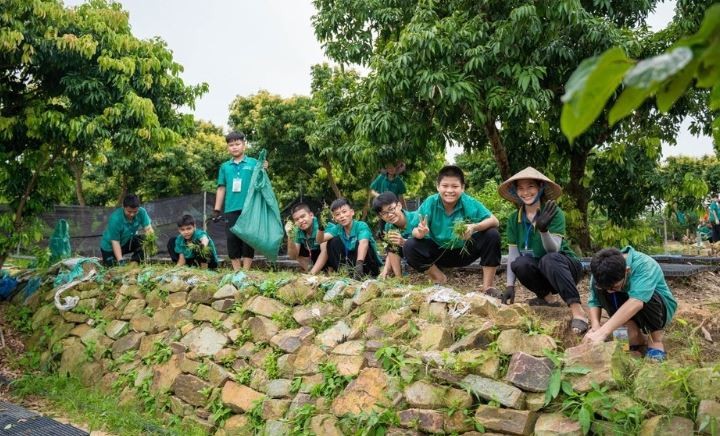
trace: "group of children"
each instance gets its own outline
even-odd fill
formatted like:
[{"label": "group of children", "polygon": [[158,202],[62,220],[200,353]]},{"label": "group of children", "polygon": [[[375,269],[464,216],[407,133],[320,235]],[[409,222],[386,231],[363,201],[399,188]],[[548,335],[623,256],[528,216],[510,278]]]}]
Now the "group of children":
[{"label": "group of children", "polygon": [[[647,348],[646,356],[659,360],[664,359],[663,332],[674,314],[677,304],[656,261],[632,248],[601,250],[591,259],[589,318],[582,306],[578,286],[584,269],[565,237],[565,215],[555,201],[563,193],[560,186],[532,167],[524,169],[501,184],[498,194],[518,207],[505,220],[508,245],[507,278],[504,292],[500,292],[494,285],[495,272],[501,260],[500,220],[479,201],[466,193],[463,170],[450,164],[441,169],[436,180],[437,193],[424,200],[416,212],[405,210],[403,196],[405,187],[395,165],[389,165],[370,187],[374,197],[371,206],[383,222],[387,249],[384,263],[368,223],[357,220],[351,204],[344,198],[337,199],[329,206],[334,223],[324,224],[306,204],[297,204],[291,209],[292,223],[286,224],[288,256],[298,261],[303,270],[313,274],[326,270],[347,274],[359,279],[368,276],[383,278],[402,275],[402,259],[415,270],[426,274],[433,283],[442,284],[448,280],[442,269],[466,266],[478,260],[483,270],[483,292],[508,304],[514,304],[516,280],[536,295],[527,304],[547,306],[567,305],[572,313],[571,329],[589,342],[602,342],[621,326],[627,327],[630,349],[637,350]],[[214,216],[225,218],[229,257],[234,269],[250,268],[254,250],[229,230],[240,215],[257,160],[245,155],[245,136],[234,132],[227,136],[228,150],[232,158],[220,166]],[[149,216],[132,194],[111,216],[101,244],[103,259],[108,265],[121,260],[124,253],[133,253],[133,260],[141,260],[141,236],[135,234],[139,228],[152,233]],[[191,216],[185,215],[178,223],[179,235],[168,243],[168,251],[178,265],[206,265],[211,268],[217,266],[217,254],[213,243],[206,233],[196,227]],[[601,308],[608,312],[609,318],[603,325],[601,320]]]}]

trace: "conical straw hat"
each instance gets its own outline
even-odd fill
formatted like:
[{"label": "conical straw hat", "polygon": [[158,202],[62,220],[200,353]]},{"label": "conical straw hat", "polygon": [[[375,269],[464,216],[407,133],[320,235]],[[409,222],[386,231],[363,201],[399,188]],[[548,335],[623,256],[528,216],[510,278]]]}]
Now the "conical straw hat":
[{"label": "conical straw hat", "polygon": [[532,167],[528,167],[514,175],[502,183],[498,189],[500,195],[507,200],[514,203],[519,203],[522,201],[513,193],[516,180],[529,179],[534,179],[544,183],[543,199],[545,201],[558,198],[562,193],[562,188],[556,183],[534,168]]}]

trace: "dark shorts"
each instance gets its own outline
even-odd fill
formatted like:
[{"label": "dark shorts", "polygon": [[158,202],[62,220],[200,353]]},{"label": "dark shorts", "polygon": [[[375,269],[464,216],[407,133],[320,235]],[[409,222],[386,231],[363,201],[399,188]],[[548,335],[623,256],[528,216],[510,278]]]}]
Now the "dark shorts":
[{"label": "dark shorts", "polygon": [[[666,306],[661,296],[656,292],[654,292],[652,298],[644,304],[643,308],[631,318],[638,326],[642,331],[648,334],[654,331],[663,330],[667,324],[666,315]],[[610,317],[628,300],[629,296],[626,292],[617,292],[613,293],[597,292],[596,295],[602,306],[607,312]]]},{"label": "dark shorts", "polygon": [[231,232],[230,228],[234,225],[243,211],[234,211],[223,214],[226,222],[226,233],[228,256],[231,259],[250,258],[254,258],[254,249],[248,244]]},{"label": "dark shorts", "polygon": [[309,250],[306,245],[302,244],[300,244],[299,254],[299,257],[310,257],[313,263],[315,263],[319,257],[321,250],[319,247],[316,249]]},{"label": "dark shorts", "polygon": [[[121,246],[121,251],[122,255],[133,253],[131,260],[137,262],[144,260],[144,252],[142,249],[142,244],[145,238],[145,235],[134,235],[126,244]],[[107,251],[100,249],[104,265],[109,267],[118,264],[113,251]]]}]

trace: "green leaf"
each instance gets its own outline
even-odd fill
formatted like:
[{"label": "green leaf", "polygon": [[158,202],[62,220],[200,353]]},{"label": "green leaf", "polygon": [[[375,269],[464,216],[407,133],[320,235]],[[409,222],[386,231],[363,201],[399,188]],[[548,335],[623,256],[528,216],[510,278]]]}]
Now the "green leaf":
[{"label": "green leaf", "polygon": [[586,408],[582,407],[579,412],[578,417],[579,422],[581,425],[584,434],[587,434],[589,432],[591,423],[591,415],[590,411]]},{"label": "green leaf", "polygon": [[710,110],[720,110],[720,82],[716,83],[711,92],[709,99],[709,106]]},{"label": "green leaf", "polygon": [[669,52],[646,59],[641,61],[627,73],[624,82],[626,86],[641,88],[651,88],[667,79],[685,67],[693,58],[693,53],[691,49],[687,47],[682,46],[676,48]]},{"label": "green leaf", "polygon": [[561,130],[571,142],[588,128],[597,118],[603,109],[607,101],[615,91],[627,70],[632,67],[632,61],[628,59],[624,51],[617,46],[606,51],[598,58],[584,60],[568,81],[566,93],[561,99],[565,104],[562,109],[561,122]]},{"label": "green leaf", "polygon": [[546,392],[545,400],[545,404],[548,404],[559,394],[561,386],[561,374],[560,370],[556,370],[552,373],[548,389]]},{"label": "green leaf", "polygon": [[658,109],[662,112],[667,112],[673,105],[683,94],[692,81],[695,75],[697,67],[697,60],[695,59],[671,79],[662,86],[657,93],[657,103]]},{"label": "green leaf", "polygon": [[590,372],[590,369],[584,367],[576,366],[570,366],[572,367],[567,367],[562,370],[566,374],[577,374],[582,375],[586,374]]},{"label": "green leaf", "polygon": [[653,93],[656,88],[644,88],[626,87],[620,95],[613,106],[608,115],[608,120],[611,126],[615,124],[616,122],[629,115],[643,103],[647,97]]}]

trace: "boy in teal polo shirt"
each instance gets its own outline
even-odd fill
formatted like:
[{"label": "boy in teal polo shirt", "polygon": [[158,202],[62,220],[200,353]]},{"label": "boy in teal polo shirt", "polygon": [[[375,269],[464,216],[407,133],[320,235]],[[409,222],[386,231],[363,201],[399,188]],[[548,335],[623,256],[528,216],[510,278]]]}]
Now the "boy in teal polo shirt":
[{"label": "boy in teal polo shirt", "polygon": [[[231,132],[226,136],[226,140],[231,159],[220,166],[217,182],[218,186],[215,199],[214,216],[219,217],[222,209],[224,213],[224,219],[226,223],[226,232],[228,255],[234,270],[245,269],[250,269],[254,255],[254,249],[230,231],[240,215],[248,192],[253,170],[257,164],[257,160],[245,154],[246,147],[245,134],[237,132]],[[264,162],[265,168],[268,162]]]},{"label": "boy in teal polo shirt", "polygon": [[388,163],[385,167],[385,173],[377,176],[370,185],[372,198],[374,198],[384,192],[388,191],[394,193],[398,198],[403,207],[405,207],[405,201],[403,196],[406,191],[406,187],[404,181],[397,174],[397,168],[395,164]]},{"label": "boy in teal polo shirt", "polygon": [[391,271],[395,277],[402,277],[401,259],[403,256],[403,247],[406,240],[412,237],[412,232],[419,222],[419,217],[417,212],[412,212],[402,209],[399,199],[394,193],[388,191],[380,194],[373,201],[372,206],[375,211],[385,223],[384,230],[388,244],[384,268],[379,277],[382,279],[386,278]]},{"label": "boy in teal polo shirt", "polygon": [[[500,235],[497,229],[499,221],[482,203],[464,193],[465,181],[463,171],[458,166],[448,165],[440,170],[437,180],[437,193],[427,198],[417,211],[421,217],[418,225],[413,231],[413,238],[406,241],[403,250],[409,265],[419,271],[427,273],[433,282],[443,285],[448,279],[438,267],[456,267],[469,265],[479,258],[483,271],[483,288],[487,294],[500,298],[501,294],[494,286],[494,276],[501,259],[500,246]],[[456,234],[456,227],[464,226],[464,232],[460,235]]]},{"label": "boy in teal polo shirt", "polygon": [[144,260],[144,252],[142,248],[143,236],[137,234],[138,230],[142,228],[146,234],[153,233],[150,217],[145,209],[141,207],[139,198],[134,194],[127,194],[123,200],[123,207],[112,212],[108,220],[108,224],[103,233],[100,246],[103,263],[109,267],[122,262],[123,254],[132,253],[131,261],[138,262]]},{"label": "boy in teal polo shirt", "polygon": [[214,243],[207,233],[203,230],[196,228],[196,224],[194,218],[190,215],[185,214],[181,218],[177,223],[178,227],[179,235],[170,239],[167,248],[172,261],[178,266],[186,265],[191,266],[206,267],[214,271],[218,266],[218,261],[216,248]]},{"label": "boy in teal polo shirt", "polygon": [[287,248],[288,256],[292,259],[296,259],[304,271],[309,271],[310,274],[317,274],[325,268],[328,259],[327,248],[327,243],[317,243],[317,232],[324,229],[306,203],[299,203],[292,208],[291,213],[294,224],[287,222],[285,230],[288,235]]},{"label": "boy in teal polo shirt", "polygon": [[554,202],[562,193],[561,187],[536,169],[527,167],[502,183],[498,189],[500,195],[519,207],[507,217],[507,237],[509,246],[506,290],[501,301],[510,305],[514,302],[516,277],[528,289],[537,296],[527,302],[531,305],[558,306],[562,303],[555,298],[557,293],[572,312],[571,328],[576,335],[584,334],[588,329],[588,318],[582,307],[577,284],[582,277],[583,268],[579,260],[570,247],[565,237],[565,217],[563,212]]},{"label": "boy in teal polo shirt", "polygon": [[720,241],[720,192],[711,204],[708,211],[709,217],[709,221],[712,227],[712,237],[711,242],[716,242]]},{"label": "boy in teal polo shirt", "polygon": [[[592,277],[590,283],[590,295],[588,303],[590,310],[591,329],[583,339],[587,342],[598,343],[602,342],[619,327],[624,326],[628,329],[628,337],[631,350],[638,350],[647,344],[646,357],[657,360],[663,360],[666,356],[663,342],[664,330],[669,324],[677,308],[677,303],[666,282],[659,264],[649,256],[628,246],[620,250],[613,248],[601,250],[593,256],[590,266]],[[602,308],[608,313],[609,319],[604,325],[600,321]],[[647,339],[643,338],[643,333],[648,335]]]},{"label": "boy in teal polo shirt", "polygon": [[327,242],[328,259],[327,263],[328,267],[335,271],[339,271],[342,264],[353,268],[353,278],[360,279],[367,275],[375,277],[379,274],[379,267],[382,263],[377,253],[375,242],[369,227],[365,222],[354,220],[354,211],[347,200],[343,198],[338,198],[331,204],[330,209],[334,220],[337,224],[328,226],[324,231],[318,229],[317,238],[318,242]]}]

